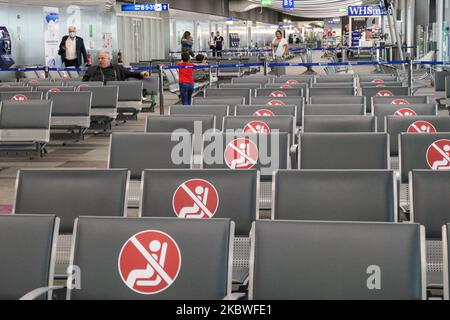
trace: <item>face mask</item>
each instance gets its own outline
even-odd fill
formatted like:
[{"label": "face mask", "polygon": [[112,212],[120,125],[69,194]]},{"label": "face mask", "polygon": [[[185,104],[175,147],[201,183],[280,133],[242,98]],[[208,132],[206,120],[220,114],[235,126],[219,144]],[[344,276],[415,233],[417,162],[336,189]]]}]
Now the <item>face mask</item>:
[{"label": "face mask", "polygon": [[73,38],[76,36],[76,32],[70,32],[69,35],[72,39]]}]

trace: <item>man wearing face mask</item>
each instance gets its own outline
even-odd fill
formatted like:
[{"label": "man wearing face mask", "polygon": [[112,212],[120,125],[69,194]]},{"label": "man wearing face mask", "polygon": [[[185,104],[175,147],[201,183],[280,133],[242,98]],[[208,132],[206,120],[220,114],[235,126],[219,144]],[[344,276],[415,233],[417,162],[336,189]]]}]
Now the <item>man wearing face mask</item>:
[{"label": "man wearing face mask", "polygon": [[62,61],[66,67],[74,67],[78,68],[82,65],[82,61],[87,62],[87,54],[84,43],[83,38],[76,36],[76,27],[70,26],[68,29],[69,35],[64,36],[60,44],[58,53],[61,57]]}]

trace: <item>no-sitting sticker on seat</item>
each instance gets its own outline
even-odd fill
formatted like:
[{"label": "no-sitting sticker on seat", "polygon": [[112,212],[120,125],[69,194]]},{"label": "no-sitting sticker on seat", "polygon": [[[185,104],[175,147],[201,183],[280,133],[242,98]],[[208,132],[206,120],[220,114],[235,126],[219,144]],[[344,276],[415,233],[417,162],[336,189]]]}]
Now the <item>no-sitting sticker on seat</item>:
[{"label": "no-sitting sticker on seat", "polygon": [[432,170],[450,170],[450,140],[446,139],[441,139],[443,140],[438,140],[432,143],[428,149],[426,156],[427,162],[429,166]]},{"label": "no-sitting sticker on seat", "polygon": [[0,84],[0,87],[5,88],[10,88],[11,86],[7,84]]},{"label": "no-sitting sticker on seat", "polygon": [[286,104],[282,101],[278,100],[272,100],[268,102],[267,105],[276,106],[282,106]]},{"label": "no-sitting sticker on seat", "polygon": [[286,84],[297,84],[300,83],[296,80],[288,80],[287,79]]},{"label": "no-sitting sticker on seat", "polygon": [[391,104],[398,105],[410,105],[410,104],[407,100],[403,99],[396,99],[392,101]]},{"label": "no-sitting sticker on seat", "polygon": [[253,115],[255,117],[269,117],[274,116],[274,114],[271,110],[265,109],[260,109],[256,111]]},{"label": "no-sitting sticker on seat", "polygon": [[396,116],[417,116],[417,113],[411,109],[407,108],[403,108],[398,110],[393,114]]},{"label": "no-sitting sticker on seat", "polygon": [[286,93],[282,91],[275,91],[271,93],[270,96],[273,97],[287,97]]},{"label": "no-sitting sticker on seat", "polygon": [[62,91],[58,88],[51,88],[51,89],[47,91],[49,92],[60,92]]},{"label": "no-sitting sticker on seat", "polygon": [[121,277],[126,286],[135,292],[141,294],[148,295],[160,293],[168,288],[175,282],[181,267],[181,253],[178,245],[172,237],[162,231],[154,230],[147,230],[134,235],[127,240],[121,249],[118,260],[118,268]]},{"label": "no-sitting sticker on seat", "polygon": [[270,133],[271,130],[269,126],[263,121],[252,121],[245,125],[244,129],[243,127],[243,132],[246,133],[260,133],[265,134]]},{"label": "no-sitting sticker on seat", "polygon": [[407,130],[407,133],[436,133],[437,131],[436,129],[430,122],[426,121],[417,121],[412,124],[411,124]]},{"label": "no-sitting sticker on seat", "polygon": [[230,142],[227,146],[224,153],[224,159],[227,165],[231,169],[236,169],[247,170],[253,168],[257,164],[259,157],[259,152],[258,148],[254,142],[249,139],[245,138],[238,138]]},{"label": "no-sitting sticker on seat", "polygon": [[173,209],[176,215],[180,218],[213,218],[218,209],[219,201],[219,196],[217,191],[213,184],[208,181],[201,179],[192,179],[182,183],[176,190],[174,193],[172,201]]},{"label": "no-sitting sticker on seat", "polygon": [[21,94],[17,94],[15,95],[10,99],[13,101],[25,101],[29,99],[25,96],[26,95]]},{"label": "no-sitting sticker on seat", "polygon": [[372,80],[372,83],[384,83],[384,80],[382,79],[376,79]]},{"label": "no-sitting sticker on seat", "polygon": [[395,95],[391,92],[392,91],[387,90],[382,90],[378,92],[375,96],[384,97],[391,97]]}]

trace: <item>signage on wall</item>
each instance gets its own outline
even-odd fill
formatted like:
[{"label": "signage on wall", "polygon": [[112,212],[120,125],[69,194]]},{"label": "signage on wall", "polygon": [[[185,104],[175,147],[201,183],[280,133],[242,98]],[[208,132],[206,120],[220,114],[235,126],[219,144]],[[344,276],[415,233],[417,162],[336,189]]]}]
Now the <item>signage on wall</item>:
[{"label": "signage on wall", "polygon": [[272,5],[273,1],[274,0],[261,0],[261,5],[265,6]]},{"label": "signage on wall", "polygon": [[121,10],[124,12],[137,11],[147,11],[154,12],[169,11],[170,7],[169,4],[125,4],[121,6]]},{"label": "signage on wall", "polygon": [[293,9],[295,7],[295,3],[294,0],[283,0],[282,7],[285,9]]},{"label": "signage on wall", "polygon": [[[382,16],[387,15],[385,8],[379,5],[361,5],[359,6],[348,6],[348,16]],[[389,8],[389,14],[391,14],[391,10]]]}]

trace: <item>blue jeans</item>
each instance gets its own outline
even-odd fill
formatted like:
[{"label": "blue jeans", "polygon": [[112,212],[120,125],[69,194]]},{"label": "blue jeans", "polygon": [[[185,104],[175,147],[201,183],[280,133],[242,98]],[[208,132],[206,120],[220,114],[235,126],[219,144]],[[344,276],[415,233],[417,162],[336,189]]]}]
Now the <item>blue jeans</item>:
[{"label": "blue jeans", "polygon": [[192,96],[194,92],[194,84],[186,83],[180,83],[179,85],[180,89],[181,99],[183,105],[191,105],[192,97]]}]

